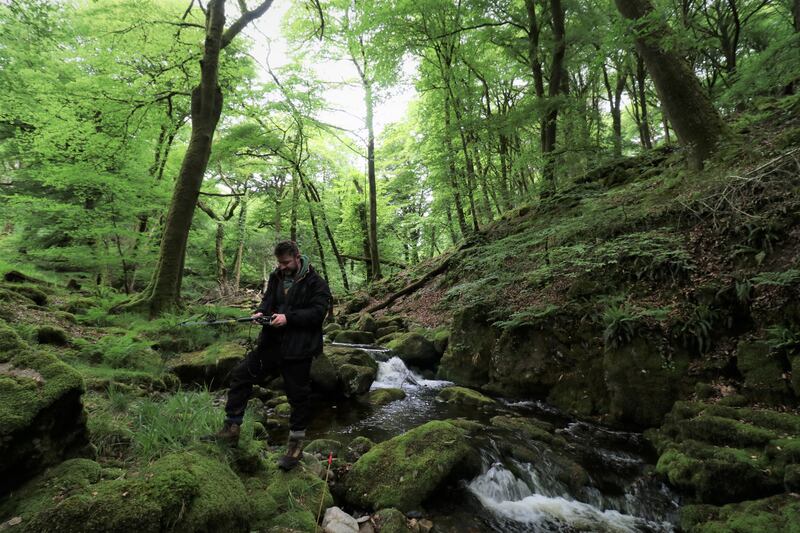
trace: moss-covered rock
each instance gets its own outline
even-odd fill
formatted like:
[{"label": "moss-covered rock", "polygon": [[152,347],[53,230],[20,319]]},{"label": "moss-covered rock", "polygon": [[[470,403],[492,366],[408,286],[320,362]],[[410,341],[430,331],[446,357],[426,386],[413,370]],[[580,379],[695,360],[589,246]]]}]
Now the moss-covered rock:
[{"label": "moss-covered rock", "polygon": [[444,354],[446,350],[449,343],[450,335],[449,329],[441,327],[432,331],[428,337],[431,342],[438,353]]},{"label": "moss-covered rock", "polygon": [[39,287],[34,284],[28,283],[3,283],[2,288],[12,292],[39,306],[47,305],[48,297],[46,293]]},{"label": "moss-covered rock", "polygon": [[375,338],[374,334],[370,332],[349,330],[342,330],[335,333],[333,337],[334,342],[341,344],[368,345],[371,345],[375,343]]},{"label": "moss-covered rock", "polygon": [[407,511],[416,508],[447,479],[461,473],[460,468],[465,466],[473,453],[461,429],[443,421],[432,421],[394,438],[376,445],[356,462],[344,480],[347,500],[357,506],[379,509],[386,507],[394,507]]},{"label": "moss-covered rock", "polygon": [[688,395],[691,385],[683,382],[688,366],[688,356],[681,353],[673,354],[670,359],[663,358],[660,342],[653,338],[642,335],[619,347],[609,347],[606,351],[604,358],[605,379],[610,395],[610,415],[616,421],[632,423],[646,427],[651,427],[660,424],[666,414],[682,393]]},{"label": "moss-covered rock", "polygon": [[379,388],[381,389],[376,389],[369,392],[367,400],[373,406],[381,406],[395,401],[404,399],[406,397],[406,393],[402,389],[396,388]]},{"label": "moss-covered rock", "polygon": [[0,495],[49,466],[79,452],[88,442],[81,396],[85,388],[81,377],[76,371],[53,356],[26,348],[15,333],[5,326],[0,326],[0,455]]},{"label": "moss-covered rock", "polygon": [[313,360],[311,370],[312,387],[326,394],[347,397],[351,397],[366,393],[369,389],[377,374],[378,365],[369,355],[361,350],[335,346],[326,346],[323,353]]},{"label": "moss-covered rock", "polygon": [[310,442],[305,446],[304,451],[308,453],[319,454],[327,457],[329,453],[333,453],[333,456],[338,457],[342,449],[342,444],[340,441],[332,439],[317,439]]},{"label": "moss-covered rock", "polygon": [[368,438],[363,436],[359,436],[352,440],[348,445],[344,455],[346,460],[350,462],[355,462],[362,456],[375,446],[374,442]]},{"label": "moss-covered rock", "polygon": [[323,333],[330,336],[333,333],[342,330],[342,326],[338,323],[332,322],[333,323],[326,324],[323,328]]},{"label": "moss-covered rock", "polygon": [[281,403],[276,405],[274,409],[274,414],[277,416],[286,418],[291,415],[291,407],[289,403]]},{"label": "moss-covered rock", "polygon": [[69,343],[67,332],[60,328],[52,326],[41,326],[36,331],[36,340],[41,344],[50,344],[62,346]]},{"label": "moss-covered rock", "polygon": [[187,353],[169,361],[168,367],[180,380],[182,384],[193,386],[202,386],[214,389],[226,388],[230,381],[230,373],[243,358],[244,350],[242,346],[236,342],[225,342],[227,343],[214,344],[202,351]]},{"label": "moss-covered rock", "polygon": [[391,325],[383,327],[377,329],[375,334],[376,338],[379,341],[388,335],[398,332],[401,329],[395,325]]},{"label": "moss-covered rock", "polygon": [[677,402],[660,429],[646,432],[646,437],[653,443],[660,455],[656,468],[657,472],[665,476],[672,485],[694,494],[703,503],[723,504],[778,493],[784,490],[785,478],[792,465],[800,464],[800,416],[789,413],[780,413],[764,409],[741,408],[697,402]]},{"label": "moss-covered rock", "polygon": [[468,388],[456,386],[443,388],[437,395],[438,399],[447,403],[476,407],[484,407],[489,406],[495,403],[492,399],[484,395],[477,391]]},{"label": "moss-covered rock", "polygon": [[437,351],[434,346],[429,340],[419,333],[409,332],[398,336],[389,342],[386,346],[408,365],[415,366],[421,368],[434,368],[439,362],[443,354]]},{"label": "moss-covered rock", "polygon": [[554,427],[549,423],[533,418],[527,418],[512,416],[500,415],[492,418],[491,421],[492,426],[504,429],[518,435],[524,435],[526,439],[540,441],[550,444],[563,447],[566,446],[566,442],[562,436],[553,434]]},{"label": "moss-covered rock", "polygon": [[737,368],[744,377],[743,391],[745,395],[754,400],[768,402],[781,402],[791,398],[792,394],[789,383],[783,378],[785,372],[779,359],[770,355],[769,345],[763,341],[743,341],[738,344],[736,354]]},{"label": "moss-covered rock", "polygon": [[408,527],[408,522],[404,514],[400,510],[392,508],[378,510],[373,516],[373,518],[381,533],[407,533],[412,530]]},{"label": "moss-covered rock", "polygon": [[688,533],[720,533],[725,532],[740,533],[763,532],[779,532],[795,533],[800,531],[800,499],[797,495],[786,494],[777,496],[716,507],[708,505],[689,505],[681,509],[680,516],[680,527]]},{"label": "moss-covered rock", "polygon": [[[124,479],[100,479],[89,463],[71,464],[66,472],[73,481],[64,492],[63,471],[50,471],[24,488],[24,493],[14,496],[15,510],[23,519],[20,531],[161,531],[167,529],[174,531],[247,531],[250,507],[243,484],[227,465],[195,453],[182,453],[165,456],[138,473],[131,473]],[[54,487],[59,488],[54,497]],[[29,502],[38,503],[30,507]],[[49,496],[49,501],[43,502]]]},{"label": "moss-covered rock", "polygon": [[362,312],[359,317],[354,327],[357,331],[367,332],[375,334],[378,329],[376,321],[374,317],[370,313],[366,312]]}]

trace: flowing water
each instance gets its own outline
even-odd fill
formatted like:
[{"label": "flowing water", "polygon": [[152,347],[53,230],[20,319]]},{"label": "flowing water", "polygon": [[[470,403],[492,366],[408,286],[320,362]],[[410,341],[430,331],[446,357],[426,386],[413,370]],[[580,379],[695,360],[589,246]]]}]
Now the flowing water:
[{"label": "flowing water", "polygon": [[408,369],[403,362],[386,350],[360,346],[379,362],[379,371],[372,388],[403,388],[407,397],[376,409],[359,402],[318,403],[314,423],[310,429],[312,438],[333,438],[346,443],[357,436],[365,436],[375,441],[385,440],[431,420],[461,417],[486,423],[495,415],[532,417],[552,425],[556,435],[563,437],[567,445],[552,448],[542,442],[525,440],[517,433],[487,426],[485,431],[472,439],[482,458],[482,472],[473,479],[464,481],[459,491],[450,491],[426,503],[426,512],[441,531],[498,532],[666,532],[674,530],[679,502],[677,496],[651,474],[653,458],[648,456],[649,449],[640,434],[611,430],[569,418],[543,402],[516,402],[500,400],[494,408],[480,409],[451,405],[435,400],[438,390],[451,384],[445,381],[429,380]]}]

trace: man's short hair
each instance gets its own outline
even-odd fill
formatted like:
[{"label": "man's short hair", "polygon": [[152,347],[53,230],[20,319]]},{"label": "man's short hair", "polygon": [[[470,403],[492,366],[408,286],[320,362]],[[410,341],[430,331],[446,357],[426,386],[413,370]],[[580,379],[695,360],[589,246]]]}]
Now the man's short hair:
[{"label": "man's short hair", "polygon": [[287,240],[278,243],[274,249],[274,255],[277,257],[285,256],[287,255],[296,256],[300,254],[299,248],[296,242],[291,240]]}]

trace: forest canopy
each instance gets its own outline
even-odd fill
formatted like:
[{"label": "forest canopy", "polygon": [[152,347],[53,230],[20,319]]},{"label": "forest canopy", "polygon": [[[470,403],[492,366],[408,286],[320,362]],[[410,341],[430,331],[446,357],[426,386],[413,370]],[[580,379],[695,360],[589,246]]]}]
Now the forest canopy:
[{"label": "forest canopy", "polygon": [[[257,289],[272,266],[271,245],[282,239],[295,239],[339,295],[361,288],[382,276],[436,256],[497,219],[535,199],[563,202],[560,193],[589,169],[614,159],[655,150],[684,150],[695,169],[736,138],[731,127],[762,99],[796,92],[800,79],[800,9],[798,0],[712,0],[707,2],[659,0],[438,0],[266,2],[196,2],[189,0],[10,1],[0,6],[0,244],[4,259],[83,275],[87,284],[138,296],[155,315],[187,296],[213,300],[246,288]],[[349,93],[359,97],[333,100],[340,83],[323,77],[319,65],[344,63],[350,67]],[[384,126],[380,115],[403,88],[415,93],[402,119]],[[355,127],[341,127],[327,118],[337,108],[357,118]],[[286,60],[273,68],[269,42],[285,42]],[[261,25],[282,13],[281,35],[265,35]]]}]

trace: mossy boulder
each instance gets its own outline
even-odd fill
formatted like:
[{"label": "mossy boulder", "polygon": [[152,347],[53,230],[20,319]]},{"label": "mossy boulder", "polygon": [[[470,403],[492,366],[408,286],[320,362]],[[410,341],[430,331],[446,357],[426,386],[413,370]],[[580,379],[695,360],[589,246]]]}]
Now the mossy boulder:
[{"label": "mossy boulder", "polygon": [[796,397],[800,398],[800,355],[796,355],[789,358],[792,373],[791,374],[791,386],[794,393]]},{"label": "mossy boulder", "polygon": [[485,313],[485,306],[477,305],[460,310],[454,314],[452,332],[448,346],[441,360],[436,374],[439,379],[451,380],[460,385],[475,388],[480,388],[488,382],[493,349],[500,332],[490,325]]},{"label": "mossy boulder", "polygon": [[2,288],[6,289],[39,306],[47,305],[48,297],[46,293],[39,287],[30,283],[3,283]]},{"label": "mossy boulder", "polygon": [[409,332],[396,337],[385,346],[408,365],[423,368],[434,368],[439,362],[443,354],[438,352],[434,346],[429,340],[419,333]]},{"label": "mossy boulder", "polygon": [[319,454],[327,457],[330,452],[333,456],[338,457],[342,449],[342,444],[340,441],[333,439],[317,439],[310,442],[305,446],[304,451],[313,454]]},{"label": "mossy boulder", "polygon": [[428,337],[432,343],[437,352],[444,354],[446,350],[449,343],[450,335],[449,329],[445,328],[437,328],[430,333]]},{"label": "mossy boulder", "polygon": [[352,440],[348,445],[344,455],[346,460],[350,462],[355,462],[362,456],[375,446],[374,442],[368,438],[363,436],[359,436]]},{"label": "mossy boulder", "polygon": [[375,335],[378,340],[380,340],[388,335],[398,332],[401,329],[395,325],[390,325],[384,327],[378,328]]},{"label": "mossy boulder", "polygon": [[645,427],[651,427],[660,424],[665,414],[669,412],[676,400],[682,395],[688,395],[692,389],[691,384],[684,380],[688,367],[688,356],[682,353],[672,354],[670,358],[663,356],[661,344],[655,337],[645,336],[637,336],[629,342],[617,347],[608,347],[603,358],[606,384],[610,395],[609,413],[614,421],[630,423]]},{"label": "mossy boulder", "polygon": [[495,404],[494,400],[472,389],[456,386],[443,388],[437,395],[438,399],[447,403],[476,407],[485,407]]},{"label": "mossy boulder", "polygon": [[747,397],[753,400],[767,402],[784,402],[792,397],[790,385],[784,378],[785,371],[779,358],[771,356],[769,345],[763,341],[740,341],[737,347],[736,354],[737,368],[744,378],[742,390]]},{"label": "mossy boulder", "polygon": [[45,468],[82,451],[88,442],[81,396],[85,390],[80,374],[51,355],[29,349],[11,329],[0,325],[0,458],[0,496]]},{"label": "mossy boulder", "polygon": [[388,404],[395,401],[404,399],[406,397],[406,393],[402,389],[396,388],[379,388],[369,392],[368,397],[368,402],[373,406],[380,406]]},{"label": "mossy boulder", "polygon": [[350,314],[358,312],[365,308],[370,303],[370,298],[368,294],[363,292],[356,294],[349,300],[344,304],[344,314]]},{"label": "mossy boulder", "polygon": [[528,440],[539,441],[562,447],[566,446],[566,442],[564,438],[559,435],[553,434],[554,426],[546,422],[533,418],[527,418],[515,416],[500,415],[492,418],[491,421],[492,426],[506,430],[516,435],[522,435]]},{"label": "mossy boulder", "polygon": [[63,329],[52,326],[41,326],[36,331],[36,339],[39,344],[49,344],[63,346],[69,344],[69,339],[67,334]]},{"label": "mossy boulder", "polygon": [[791,478],[791,467],[800,463],[800,416],[763,409],[742,408],[697,402],[677,402],[660,429],[646,432],[646,437],[653,443],[660,455],[655,471],[666,477],[672,485],[691,493],[702,503],[724,504],[783,492],[787,473]]},{"label": "mossy boulder", "polygon": [[732,532],[739,533],[762,532],[780,532],[795,533],[800,530],[800,498],[795,494],[785,494],[776,496],[717,507],[709,505],[689,505],[682,508],[680,512],[680,528],[688,533],[713,533]]},{"label": "mossy boulder", "polygon": [[368,345],[372,345],[375,341],[375,337],[373,333],[369,332],[350,330],[343,330],[335,333],[333,338],[334,342],[341,344]]},{"label": "mossy boulder", "polygon": [[333,333],[342,330],[342,326],[340,324],[336,323],[328,323],[330,324],[326,324],[323,328],[323,333],[330,336]]},{"label": "mossy boulder", "polygon": [[417,508],[446,481],[462,474],[466,474],[473,459],[473,453],[462,430],[445,421],[431,421],[394,438],[376,445],[356,462],[345,478],[346,498],[353,506],[376,509],[392,507],[407,511]]},{"label": "mossy boulder", "polygon": [[227,342],[212,345],[206,349],[201,351],[188,353],[182,355],[169,361],[168,365],[170,370],[176,375],[184,385],[207,387],[213,389],[226,388],[230,382],[230,372],[243,360],[244,348],[236,342]]},{"label": "mossy boulder", "polygon": [[407,533],[412,530],[408,527],[408,522],[403,512],[397,509],[391,508],[378,510],[373,516],[373,519],[379,529],[380,533]]},{"label": "mossy boulder", "polygon": [[359,317],[355,324],[354,329],[359,331],[372,333],[375,334],[378,329],[376,321],[371,314],[366,312],[362,312]]},{"label": "mossy boulder", "polygon": [[364,351],[350,348],[334,346],[326,346],[323,353],[312,361],[311,374],[312,386],[323,393],[347,397],[357,396],[366,393],[369,389],[377,374],[378,364]]},{"label": "mossy boulder", "polygon": [[[72,482],[66,485],[62,478],[65,469],[50,471],[24,488],[22,494],[14,495],[15,512],[23,517],[20,531],[133,531],[155,532],[167,529],[174,531],[247,531],[251,509],[243,483],[226,464],[198,454],[187,452],[165,456],[138,472],[129,473],[124,479],[99,479],[95,470],[86,464],[71,465],[67,472]],[[49,503],[42,502],[49,495]]]}]

